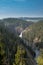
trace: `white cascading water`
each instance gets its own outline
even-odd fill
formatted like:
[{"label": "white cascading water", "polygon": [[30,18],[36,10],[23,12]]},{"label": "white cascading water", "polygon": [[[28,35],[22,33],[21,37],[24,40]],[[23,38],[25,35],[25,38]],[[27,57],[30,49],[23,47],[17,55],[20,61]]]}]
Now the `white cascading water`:
[{"label": "white cascading water", "polygon": [[22,31],[19,36],[21,39],[22,37]]}]

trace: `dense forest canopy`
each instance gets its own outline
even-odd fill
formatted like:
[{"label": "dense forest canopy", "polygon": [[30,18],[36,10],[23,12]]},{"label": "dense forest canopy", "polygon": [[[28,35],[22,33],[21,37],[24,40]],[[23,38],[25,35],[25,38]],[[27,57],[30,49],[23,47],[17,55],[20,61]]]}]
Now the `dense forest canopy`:
[{"label": "dense forest canopy", "polygon": [[[35,52],[34,54],[34,51],[30,48],[32,47],[27,47],[24,43],[22,39],[21,40],[15,32],[13,33],[9,31],[7,27],[6,28],[3,22],[0,22],[0,65],[36,65],[36,63],[34,59]],[[30,52],[30,50],[31,50],[31,51]]]},{"label": "dense forest canopy", "polygon": [[[7,19],[0,20],[0,65],[37,65],[36,62],[37,60],[38,65],[41,65],[39,64],[43,65],[43,61],[42,63],[43,59],[43,21],[40,21],[36,23],[24,21],[24,20],[12,18],[5,18]],[[36,54],[34,50],[35,49],[37,48],[40,49],[40,57],[39,55],[36,59],[36,61],[35,61],[34,57],[35,59]],[[20,38],[18,35],[18,33],[22,32],[23,30],[23,38]],[[28,42],[29,45],[27,45],[27,40]],[[25,39],[26,42],[24,42]],[[41,58],[41,62],[40,60]]]}]

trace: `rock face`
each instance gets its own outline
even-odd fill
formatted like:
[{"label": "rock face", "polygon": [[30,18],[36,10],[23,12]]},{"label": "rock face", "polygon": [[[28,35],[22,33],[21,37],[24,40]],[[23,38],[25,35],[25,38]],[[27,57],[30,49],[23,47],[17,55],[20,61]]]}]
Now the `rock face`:
[{"label": "rock face", "polygon": [[[23,38],[27,40],[28,42],[33,43],[31,45],[33,45],[34,42],[35,45],[37,43],[39,46],[42,45],[43,47],[43,42],[42,44],[43,40],[43,21],[40,21],[36,23],[31,25],[28,27],[27,28],[23,33]],[[39,45],[39,44],[40,44],[40,45]]]},{"label": "rock face", "polygon": [[38,43],[39,42],[40,44],[41,40],[41,38],[40,40],[37,36],[33,41],[34,43]]}]

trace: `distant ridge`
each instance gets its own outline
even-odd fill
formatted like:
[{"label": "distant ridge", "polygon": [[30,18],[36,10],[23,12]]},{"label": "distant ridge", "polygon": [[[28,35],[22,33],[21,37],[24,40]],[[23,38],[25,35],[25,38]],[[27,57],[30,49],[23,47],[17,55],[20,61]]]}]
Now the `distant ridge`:
[{"label": "distant ridge", "polygon": [[21,17],[18,19],[20,19],[28,21],[32,21],[33,19],[33,23],[35,21],[43,20],[43,17]]}]

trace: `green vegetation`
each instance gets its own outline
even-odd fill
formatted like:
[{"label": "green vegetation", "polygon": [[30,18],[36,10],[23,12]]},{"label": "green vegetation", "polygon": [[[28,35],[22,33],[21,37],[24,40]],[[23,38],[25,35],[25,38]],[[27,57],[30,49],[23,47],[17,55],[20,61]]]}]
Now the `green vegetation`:
[{"label": "green vegetation", "polygon": [[[24,44],[23,40],[19,38],[17,34],[15,32],[13,33],[9,31],[7,27],[4,26],[4,24],[0,24],[0,65],[35,65],[36,63],[35,64],[34,59],[31,53],[29,52],[31,52],[30,49],[27,48]],[[26,61],[25,59],[26,57]],[[33,52],[33,54],[34,54],[34,53]],[[28,59],[27,60],[27,58],[28,58]]]},{"label": "green vegetation", "polygon": [[23,33],[23,39],[27,40],[30,46],[34,49],[39,49],[40,50],[40,54],[36,59],[36,60],[38,64],[39,65],[43,65],[43,21],[39,21],[39,22],[33,24],[28,27],[27,28]]},{"label": "green vegetation", "polygon": [[[30,45],[34,47],[33,43],[41,49],[41,51],[40,56],[36,59],[38,63],[38,65],[43,65],[43,48],[42,50],[43,46],[43,21],[38,22],[33,24],[28,27],[29,28],[26,28],[28,26],[29,24],[28,25],[29,22],[24,21],[22,20],[10,18],[6,19],[3,19],[3,22],[1,19],[0,24],[0,65],[36,65],[36,61],[35,63],[34,58],[35,53],[33,51],[31,47],[27,46],[26,47],[26,42],[22,41],[25,39],[26,40],[28,41]],[[21,39],[19,38],[17,32],[16,34],[16,30],[13,29],[15,28],[16,29],[20,29],[18,28],[22,29],[19,27],[23,27],[24,30],[25,28],[27,29],[25,30],[23,33],[23,37],[24,39]],[[31,21],[30,23],[31,24]],[[13,31],[13,32],[12,33],[12,31]],[[19,32],[20,32],[20,31],[19,30]]]},{"label": "green vegetation", "polygon": [[[43,21],[40,21],[36,23],[29,26],[25,31],[25,32],[23,32],[23,38],[26,39],[27,41],[31,43],[38,43],[38,45],[41,47],[41,46],[43,46]],[[40,43],[42,43],[40,44]],[[42,44],[42,45],[41,44]],[[43,48],[43,47],[42,47]]]},{"label": "green vegetation", "polygon": [[37,59],[36,57],[36,60],[38,64],[39,65],[43,65],[43,49],[41,49],[40,54],[38,57]]},{"label": "green vegetation", "polygon": [[15,55],[15,64],[13,65],[25,65],[26,62],[24,60],[26,59],[23,59],[25,55],[25,49],[21,48],[21,46],[18,46],[17,51]]},{"label": "green vegetation", "polygon": [[6,28],[7,27],[8,28],[10,32],[16,32],[18,34],[22,33],[20,32],[22,31],[28,26],[34,23],[32,22],[28,21],[30,22],[26,21],[16,18],[6,18],[0,21],[0,22],[4,24]]}]

